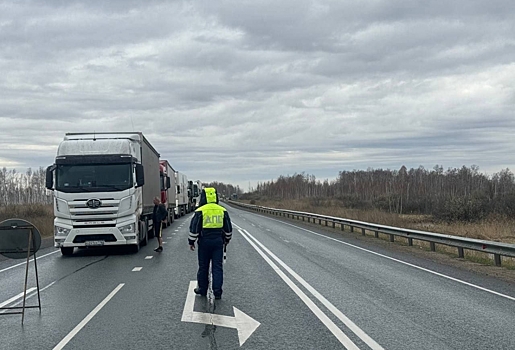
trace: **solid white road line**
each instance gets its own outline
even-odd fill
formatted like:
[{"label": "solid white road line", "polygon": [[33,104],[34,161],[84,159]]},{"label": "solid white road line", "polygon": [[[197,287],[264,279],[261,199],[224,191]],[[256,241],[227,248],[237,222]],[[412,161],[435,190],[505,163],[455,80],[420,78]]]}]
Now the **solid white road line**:
[{"label": "solid white road line", "polygon": [[98,305],[88,315],[59,343],[52,350],[59,350],[63,348],[92,318],[111,300],[114,296],[124,285],[124,283],[121,283]]},{"label": "solid white road line", "polygon": [[[24,292],[22,292],[17,295],[0,304],[0,308],[4,307],[10,304],[16,300],[20,298],[23,298]],[[27,295],[31,292],[37,289],[36,287],[32,287],[32,288],[27,289],[26,294]]]},{"label": "solid white road line", "polygon": [[[27,264],[25,263],[27,262],[24,262],[5,268],[1,270],[0,269],[0,273],[14,268],[20,266]],[[56,251],[40,256],[37,257],[38,260],[47,256],[60,252],[59,250],[57,251]],[[33,262],[34,260],[35,259],[30,259],[29,262]]]},{"label": "solid white road line", "polygon": [[[33,296],[37,296],[37,288],[34,287],[34,291],[30,292],[32,293],[30,294],[27,292],[26,300],[33,297]],[[48,285],[40,289],[40,293],[49,288],[57,282],[58,281],[53,281]],[[23,303],[23,299],[19,301],[12,305],[10,306],[14,307]],[[0,314],[7,311],[8,310],[2,310],[3,312],[0,311]]]},{"label": "solid white road line", "polygon": [[392,261],[424,271],[456,282],[462,284],[496,295],[510,300],[515,301],[515,297],[504,294],[482,287],[478,285],[455,278],[432,270],[415,265],[404,261],[375,252],[337,239],[323,235],[301,227],[291,224],[280,221],[275,219],[269,218],[271,220],[276,221],[295,228],[302,230],[321,237],[343,244],[380,257],[388,259]]},{"label": "solid white road line", "polygon": [[327,315],[321,311],[319,307],[272,261],[247,235],[243,230],[239,230],[240,233],[249,243],[263,258],[281,278],[299,297],[306,305],[340,342],[346,349],[355,350],[359,350],[359,349]]},{"label": "solid white road line", "polygon": [[384,348],[375,341],[352,321],[315,289],[300,276],[261,243],[246,230],[242,230],[251,238],[267,253],[300,283],[304,287],[327,308],[341,321],[373,350],[384,350]]}]

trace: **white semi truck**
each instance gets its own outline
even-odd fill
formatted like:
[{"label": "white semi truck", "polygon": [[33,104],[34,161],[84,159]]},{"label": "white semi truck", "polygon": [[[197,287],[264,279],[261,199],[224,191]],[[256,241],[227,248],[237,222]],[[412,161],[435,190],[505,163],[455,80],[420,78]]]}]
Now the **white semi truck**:
[{"label": "white semi truck", "polygon": [[176,184],[176,196],[177,194],[175,213],[177,217],[181,217],[189,212],[189,201],[188,184],[188,180],[185,174],[177,171],[175,172]]},{"label": "white semi truck", "polygon": [[115,133],[67,133],[58,148],[55,164],[47,168],[46,185],[47,189],[52,190],[54,195],[54,246],[60,248],[63,255],[72,255],[75,247],[87,247],[121,245],[131,245],[134,251],[138,251],[140,246],[147,244],[150,234],[153,209],[153,197],[160,197],[159,154],[141,132],[119,132]]}]

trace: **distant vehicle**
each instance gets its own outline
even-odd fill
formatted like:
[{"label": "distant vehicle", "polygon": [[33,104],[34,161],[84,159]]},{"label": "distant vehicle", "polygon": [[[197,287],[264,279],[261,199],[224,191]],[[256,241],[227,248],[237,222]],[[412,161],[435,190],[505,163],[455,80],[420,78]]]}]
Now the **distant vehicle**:
[{"label": "distant vehicle", "polygon": [[177,200],[176,186],[175,171],[171,166],[167,160],[161,160],[160,163],[161,189],[161,201],[167,209],[168,215],[165,223],[167,227],[171,225],[175,216],[175,211]]},{"label": "distant vehicle", "polygon": [[177,195],[176,199],[175,216],[179,217],[183,216],[189,212],[190,212],[189,202],[188,187],[188,180],[186,176],[182,173],[178,171],[175,171],[176,187],[176,195]]},{"label": "distant vehicle", "polygon": [[195,181],[189,181],[190,194],[191,200],[191,205],[190,203],[191,209],[189,210],[193,211],[197,208],[198,208],[200,200],[201,193],[203,188],[202,183],[199,179]]},{"label": "distant vehicle", "polygon": [[46,175],[46,188],[53,191],[54,199],[54,246],[60,248],[63,255],[71,255],[75,247],[89,247],[119,245],[129,245],[138,252],[140,245],[145,245],[152,236],[150,232],[153,209],[153,197],[160,197],[159,154],[141,132],[118,132],[116,133],[67,133],[58,148],[55,164],[48,167]]}]

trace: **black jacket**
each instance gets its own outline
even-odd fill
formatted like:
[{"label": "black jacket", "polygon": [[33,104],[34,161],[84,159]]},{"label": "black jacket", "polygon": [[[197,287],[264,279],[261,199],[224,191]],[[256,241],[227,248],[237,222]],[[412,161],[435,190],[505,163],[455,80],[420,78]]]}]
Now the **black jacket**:
[{"label": "black jacket", "polygon": [[155,205],[153,211],[153,221],[157,223],[158,222],[165,220],[168,214],[164,204],[160,203],[159,205]]}]

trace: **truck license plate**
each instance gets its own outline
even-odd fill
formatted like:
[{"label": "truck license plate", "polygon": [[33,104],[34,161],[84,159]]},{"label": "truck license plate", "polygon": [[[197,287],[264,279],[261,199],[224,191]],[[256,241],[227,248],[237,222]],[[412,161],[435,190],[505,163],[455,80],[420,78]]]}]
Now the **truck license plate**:
[{"label": "truck license plate", "polygon": [[85,244],[85,246],[103,246],[105,242],[106,241],[86,241]]}]

